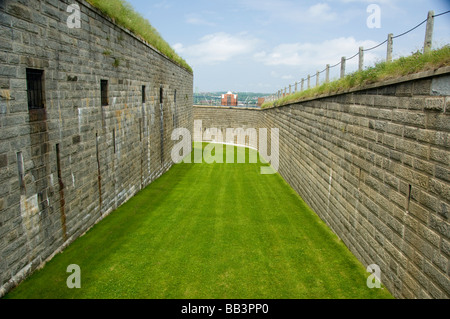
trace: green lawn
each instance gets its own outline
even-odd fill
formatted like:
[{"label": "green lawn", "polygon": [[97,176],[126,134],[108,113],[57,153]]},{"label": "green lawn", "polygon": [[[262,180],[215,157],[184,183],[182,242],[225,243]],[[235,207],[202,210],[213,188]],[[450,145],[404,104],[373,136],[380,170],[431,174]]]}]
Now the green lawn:
[{"label": "green lawn", "polygon": [[[279,175],[260,175],[261,164],[183,164],[176,166],[76,241],[63,252],[9,294],[5,298],[76,298],[231,299],[372,298],[392,298],[387,289],[369,289],[366,285],[368,274],[363,266]],[[81,266],[81,289],[68,289],[66,285],[68,274],[66,270],[71,263]]]}]

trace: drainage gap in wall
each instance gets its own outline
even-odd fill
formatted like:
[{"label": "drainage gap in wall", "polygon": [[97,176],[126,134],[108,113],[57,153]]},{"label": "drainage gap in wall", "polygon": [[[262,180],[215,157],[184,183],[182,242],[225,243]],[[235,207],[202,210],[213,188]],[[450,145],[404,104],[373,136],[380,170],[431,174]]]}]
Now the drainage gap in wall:
[{"label": "drainage gap in wall", "polygon": [[163,100],[163,95],[164,91],[162,85],[160,88],[160,156],[161,164],[165,163],[164,162],[164,119]]},{"label": "drainage gap in wall", "polygon": [[61,220],[63,235],[64,243],[67,239],[67,233],[66,222],[65,207],[64,186],[62,179],[62,174],[60,156],[60,145],[56,144],[57,166],[58,180],[59,184],[60,202],[60,206]]},{"label": "drainage gap in wall", "polygon": [[146,87],[144,84],[142,87],[142,104],[146,103],[146,95],[145,90],[146,92]]},{"label": "drainage gap in wall", "polygon": [[139,122],[139,139],[141,143],[142,141],[142,120],[140,117]]},{"label": "drainage gap in wall", "polygon": [[116,152],[116,131],[117,130],[113,129],[113,149],[115,155]]},{"label": "drainage gap in wall", "polygon": [[358,190],[360,190],[361,184],[361,180],[362,172],[360,167],[359,169],[358,184]]},{"label": "drainage gap in wall", "polygon": [[99,200],[99,210],[101,214],[102,206],[102,193],[101,174],[100,165],[99,152],[98,137],[98,133],[96,133],[96,157],[97,161],[98,177],[98,182]]},{"label": "drainage gap in wall", "polygon": [[18,172],[19,176],[19,182],[20,190],[23,195],[25,194],[25,190],[24,173],[24,168],[23,157],[22,152],[18,152],[17,155]]},{"label": "drainage gap in wall", "polygon": [[412,187],[410,184],[408,188],[408,193],[406,207],[406,212],[409,213],[410,211],[410,203],[411,199]]}]

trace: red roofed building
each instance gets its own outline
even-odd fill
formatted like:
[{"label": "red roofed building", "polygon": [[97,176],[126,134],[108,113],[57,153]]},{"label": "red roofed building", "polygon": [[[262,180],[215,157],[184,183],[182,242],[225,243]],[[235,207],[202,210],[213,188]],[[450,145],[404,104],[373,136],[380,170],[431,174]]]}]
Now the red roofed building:
[{"label": "red roofed building", "polygon": [[222,97],[222,106],[237,106],[238,104],[238,96],[237,94],[233,94],[230,90],[227,94],[223,94]]}]

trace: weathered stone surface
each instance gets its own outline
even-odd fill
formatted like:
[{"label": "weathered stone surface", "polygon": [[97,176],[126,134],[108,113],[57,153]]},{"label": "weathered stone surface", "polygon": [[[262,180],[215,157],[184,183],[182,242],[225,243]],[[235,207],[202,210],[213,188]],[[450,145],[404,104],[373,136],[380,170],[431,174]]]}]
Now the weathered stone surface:
[{"label": "weathered stone surface", "polygon": [[[229,127],[280,128],[280,162],[279,173],[286,180],[345,243],[363,264],[378,263],[382,268],[386,285],[397,298],[449,298],[449,239],[450,179],[448,137],[448,119],[445,114],[448,98],[430,93],[431,79],[418,79],[398,85],[394,84],[367,95],[354,93],[350,100],[344,96],[322,98],[318,101],[309,101],[266,110],[250,110],[207,107],[194,107],[194,119],[203,121],[203,127]],[[350,212],[356,216],[349,219]],[[376,253],[372,248],[377,245]],[[269,148],[272,141],[269,136]]]},{"label": "weathered stone surface", "polygon": [[450,94],[450,77],[449,75],[445,75],[443,76],[434,78],[432,81],[431,89],[432,91],[432,95],[445,96],[449,96]]},{"label": "weathered stone surface", "polygon": [[[27,7],[20,1],[0,1],[0,46],[6,54],[0,54],[0,197],[0,295],[13,287],[11,279],[22,280],[42,261],[69,243],[66,238],[76,238],[166,171],[173,164],[170,155],[173,144],[171,133],[175,127],[193,128],[193,119],[202,120],[202,129],[217,128],[224,134],[227,128],[268,129],[268,149],[277,142],[271,139],[271,128],[279,128],[279,173],[343,241],[363,264],[378,263],[382,269],[385,286],[398,298],[449,298],[450,225],[449,220],[450,159],[448,75],[418,79],[364,91],[328,97],[266,110],[202,107],[192,107],[192,75],[156,52],[130,34],[117,27],[82,0],[82,29],[73,30],[66,27],[67,6],[74,1],[40,0]],[[26,68],[43,69],[45,78],[45,112],[29,112],[27,107]],[[100,80],[108,80],[109,104],[101,106]],[[229,142],[258,147],[258,140],[237,141],[233,138]],[[46,227],[42,232],[35,224],[40,212]],[[64,186],[64,201],[60,200],[60,178]],[[141,86],[145,86],[146,102],[142,103]],[[163,106],[159,103],[161,86],[163,90]],[[65,215],[67,221],[62,226],[61,217]],[[113,52],[114,56],[103,55],[107,51]]]},{"label": "weathered stone surface", "polygon": [[[0,267],[0,296],[14,286],[13,280],[20,281],[51,255],[64,247],[169,169],[173,163],[169,154],[175,142],[170,139],[174,126],[192,129],[193,75],[160,54],[128,32],[118,27],[83,0],[79,0],[82,13],[82,29],[69,29],[66,23],[68,15],[67,6],[78,1],[60,0],[20,1],[5,0],[0,5],[0,47],[8,52],[0,55],[0,223]],[[27,68],[43,70],[45,109],[28,111],[28,102],[26,72]],[[100,80],[108,80],[109,106],[101,106]],[[110,50],[122,63],[116,67],[101,53]],[[146,102],[142,104],[142,89],[145,85]],[[163,104],[160,108],[160,87],[163,87]],[[107,37],[122,41],[108,41]]]},{"label": "weathered stone surface", "polygon": [[0,157],[0,168],[3,168],[7,166],[8,165],[7,154],[1,154]]}]

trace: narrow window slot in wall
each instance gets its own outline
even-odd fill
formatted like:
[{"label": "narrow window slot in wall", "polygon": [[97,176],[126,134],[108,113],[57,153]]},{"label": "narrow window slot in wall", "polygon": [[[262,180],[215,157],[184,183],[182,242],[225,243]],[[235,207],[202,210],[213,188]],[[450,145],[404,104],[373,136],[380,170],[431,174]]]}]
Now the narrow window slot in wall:
[{"label": "narrow window slot in wall", "polygon": [[98,183],[99,198],[99,202],[100,212],[102,208],[102,192],[101,175],[101,171],[99,153],[99,140],[98,133],[96,133],[96,155],[97,165]]},{"label": "narrow window slot in wall", "polygon": [[19,176],[19,184],[21,192],[23,192],[25,191],[24,172],[24,165],[22,152],[18,152],[17,155],[18,174]]},{"label": "narrow window slot in wall", "polygon": [[108,81],[106,80],[101,80],[101,106],[106,106],[109,104],[108,95]]},{"label": "narrow window slot in wall", "polygon": [[61,165],[60,152],[60,145],[56,144],[57,166],[57,170],[59,186],[60,200],[60,207],[61,221],[63,236],[64,241],[68,240],[67,239],[67,228],[66,223],[65,204],[64,183],[63,184],[62,173]]},{"label": "narrow window slot in wall", "polygon": [[29,110],[36,109],[42,109],[45,107],[44,100],[45,102],[44,93],[44,86],[43,82],[44,76],[44,71],[42,70],[30,69],[26,69],[27,88],[28,106]]},{"label": "narrow window slot in wall", "polygon": [[177,89],[175,89],[174,92],[174,102],[175,106],[174,107],[175,109],[173,119],[173,125],[174,127],[178,127],[178,122],[177,105],[176,106],[177,98]]},{"label": "narrow window slot in wall", "polygon": [[97,162],[99,159],[99,152],[98,137],[98,133],[96,133],[96,150]]},{"label": "narrow window slot in wall", "polygon": [[164,92],[162,84],[160,87],[160,156],[161,164],[165,163],[164,162],[164,118],[163,99],[163,94]]},{"label": "narrow window slot in wall", "polygon": [[144,84],[142,87],[142,102],[143,104],[146,103],[146,87]]},{"label": "narrow window slot in wall", "polygon": [[113,129],[113,145],[114,155],[116,152],[116,131],[117,130]]},{"label": "narrow window slot in wall", "polygon": [[142,119],[139,119],[139,140],[142,141]]},{"label": "narrow window slot in wall", "polygon": [[409,185],[408,190],[407,200],[406,207],[406,212],[409,213],[410,209],[411,196],[412,192],[412,187],[413,186]]},{"label": "narrow window slot in wall", "polygon": [[361,181],[362,173],[361,168],[359,168],[358,181],[358,190],[360,190],[361,185]]},{"label": "narrow window slot in wall", "polygon": [[58,179],[61,185],[62,179],[61,165],[60,158],[60,145],[58,144],[56,144],[56,148],[57,162],[57,169]]}]

